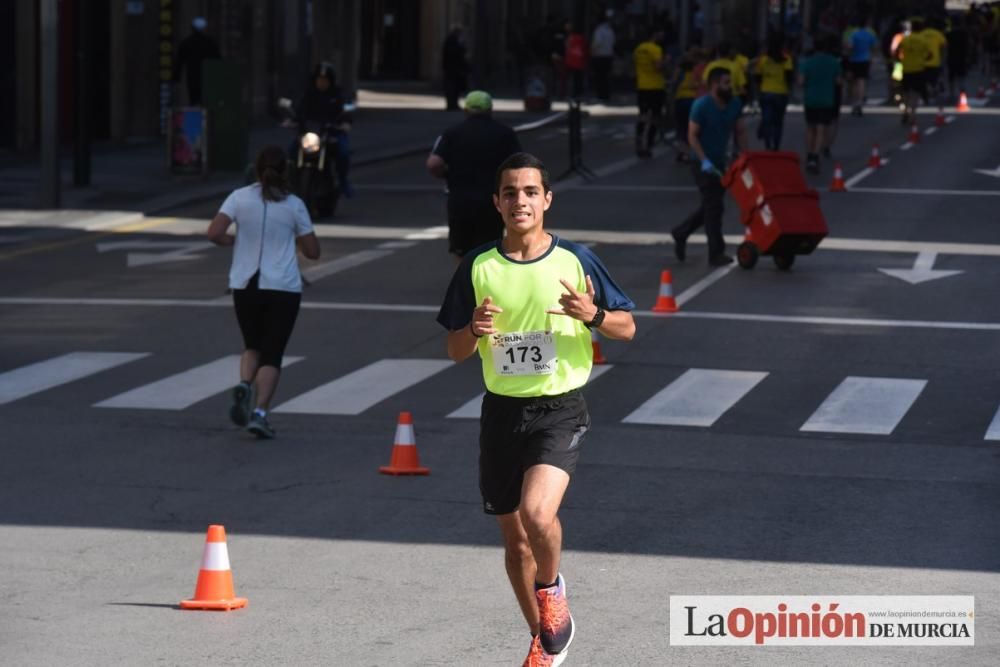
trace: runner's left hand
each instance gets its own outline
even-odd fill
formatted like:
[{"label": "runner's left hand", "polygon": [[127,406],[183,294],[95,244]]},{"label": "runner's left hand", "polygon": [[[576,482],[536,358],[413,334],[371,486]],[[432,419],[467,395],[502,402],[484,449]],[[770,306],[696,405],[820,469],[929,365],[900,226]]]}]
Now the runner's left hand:
[{"label": "runner's left hand", "polygon": [[583,322],[590,322],[596,315],[598,308],[593,302],[596,294],[589,274],[586,278],[586,292],[579,292],[566,280],[560,279],[560,283],[569,291],[561,295],[559,303],[563,308],[555,308],[546,310],[547,314],[566,315]]}]

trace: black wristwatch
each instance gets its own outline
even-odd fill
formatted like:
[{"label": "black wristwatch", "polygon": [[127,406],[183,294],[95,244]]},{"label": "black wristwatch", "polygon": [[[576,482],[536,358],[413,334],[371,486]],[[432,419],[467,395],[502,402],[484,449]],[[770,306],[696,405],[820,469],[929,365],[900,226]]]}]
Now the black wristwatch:
[{"label": "black wristwatch", "polygon": [[606,315],[606,311],[598,306],[596,314],[590,322],[585,323],[585,326],[589,329],[599,328],[602,324],[604,320]]}]

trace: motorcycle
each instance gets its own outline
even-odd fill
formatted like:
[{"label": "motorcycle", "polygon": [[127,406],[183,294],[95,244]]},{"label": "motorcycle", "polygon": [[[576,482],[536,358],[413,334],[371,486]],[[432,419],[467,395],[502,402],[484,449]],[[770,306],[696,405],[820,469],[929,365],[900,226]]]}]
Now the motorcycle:
[{"label": "motorcycle", "polygon": [[286,114],[283,126],[297,129],[297,135],[295,156],[289,160],[289,182],[294,193],[301,198],[314,218],[332,217],[340,197],[341,189],[334,162],[338,141],[336,131],[344,128],[328,123],[319,123],[308,121],[299,125],[291,100],[283,97],[279,102],[279,106]]}]

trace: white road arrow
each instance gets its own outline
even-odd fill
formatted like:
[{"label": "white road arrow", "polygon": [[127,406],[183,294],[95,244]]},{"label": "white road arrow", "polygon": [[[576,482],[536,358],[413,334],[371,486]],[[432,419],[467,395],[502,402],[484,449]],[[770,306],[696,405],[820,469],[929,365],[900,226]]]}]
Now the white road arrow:
[{"label": "white road arrow", "polygon": [[918,254],[912,269],[892,269],[880,268],[879,271],[887,275],[898,278],[914,285],[933,280],[964,273],[960,270],[934,270],[933,266],[937,256],[936,252],[925,251]]},{"label": "white road arrow", "polygon": [[166,252],[149,253],[131,252],[127,254],[127,264],[129,268],[168,262],[193,260],[199,258],[194,254],[213,247],[211,243],[204,241],[149,241],[136,240],[128,241],[97,243],[97,251],[101,253],[118,250],[141,249],[149,249],[166,250]]},{"label": "white road arrow", "polygon": [[980,169],[973,170],[976,172],[985,175],[1000,178],[1000,166],[992,170]]}]

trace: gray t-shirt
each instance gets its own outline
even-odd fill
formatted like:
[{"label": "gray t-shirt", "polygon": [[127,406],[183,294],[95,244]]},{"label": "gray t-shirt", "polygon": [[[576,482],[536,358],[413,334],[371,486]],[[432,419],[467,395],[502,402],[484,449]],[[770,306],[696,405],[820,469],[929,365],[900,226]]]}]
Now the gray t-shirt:
[{"label": "gray t-shirt", "polygon": [[296,238],[314,232],[307,208],[301,199],[291,193],[280,202],[266,201],[262,198],[260,184],[254,184],[234,191],[226,198],[219,211],[235,221],[237,228],[228,285],[232,289],[244,289],[255,273],[260,272],[258,284],[260,289],[294,292],[302,292],[302,282],[296,254]]}]

